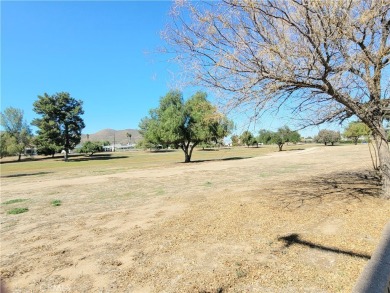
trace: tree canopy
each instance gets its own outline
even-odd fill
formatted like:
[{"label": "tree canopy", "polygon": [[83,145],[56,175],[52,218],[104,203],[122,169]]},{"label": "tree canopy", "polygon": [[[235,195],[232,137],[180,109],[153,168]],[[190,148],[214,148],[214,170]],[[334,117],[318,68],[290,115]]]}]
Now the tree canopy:
[{"label": "tree canopy", "polygon": [[4,111],[0,113],[0,124],[4,129],[5,133],[1,133],[1,156],[10,155],[18,155],[18,161],[22,160],[21,159],[21,155],[25,150],[26,147],[29,146],[32,138],[32,133],[30,128],[26,121],[24,121],[24,114],[22,110],[11,107],[7,107]]},{"label": "tree canopy", "polygon": [[243,132],[240,137],[241,142],[249,147],[249,146],[253,144],[256,139],[255,138],[253,135],[250,131],[247,130]]},{"label": "tree canopy", "polygon": [[320,130],[318,134],[313,140],[319,143],[324,143],[326,146],[329,142],[332,146],[337,142],[340,141],[341,137],[340,132],[331,130],[323,129],[324,130]]},{"label": "tree canopy", "polygon": [[185,162],[190,162],[193,150],[195,146],[202,142],[216,141],[227,136],[230,132],[232,128],[232,122],[223,115],[217,111],[216,107],[211,104],[207,99],[207,95],[203,92],[198,92],[186,101],[184,101],[182,93],[178,91],[170,91],[165,96],[160,99],[159,107],[150,110],[150,115],[141,120],[139,127],[146,143],[151,143],[157,145],[172,145],[175,147],[180,147],[183,151],[185,155]]},{"label": "tree canopy", "polygon": [[38,100],[33,103],[34,111],[43,117],[32,120],[32,124],[38,127],[36,142],[38,146],[38,150],[45,154],[53,154],[60,149],[65,150],[65,160],[67,160],[67,156],[70,150],[74,148],[81,140],[81,132],[85,125],[81,115],[83,115],[84,111],[82,107],[83,103],[81,100],[77,100],[70,96],[70,94],[65,92],[61,92],[50,96],[46,93],[42,96],[38,96]]},{"label": "tree canopy", "polygon": [[228,107],[248,106],[257,112],[269,109],[278,109],[284,105],[292,108],[295,118],[300,119],[303,125],[316,125],[329,121],[343,120],[355,115],[371,129],[377,146],[386,197],[390,197],[390,153],[383,121],[389,111],[390,99],[390,83],[384,72],[390,63],[390,5],[385,1],[370,1],[366,0],[346,1],[325,0],[321,1],[283,0],[245,1],[228,0],[215,2],[181,1],[175,4],[172,16],[172,22],[164,32],[168,52],[173,52],[190,79],[221,92]]},{"label": "tree canopy", "polygon": [[265,129],[261,129],[259,132],[258,140],[259,142],[264,144],[268,144],[272,143],[273,132]]},{"label": "tree canopy", "polygon": [[367,137],[371,132],[369,128],[365,123],[357,121],[358,122],[353,122],[349,123],[348,127],[345,129],[344,134],[345,137],[352,139],[355,145],[358,143],[359,138],[363,137]]},{"label": "tree canopy", "polygon": [[282,151],[282,149],[285,143],[296,143],[300,141],[300,135],[297,131],[293,131],[287,126],[285,126],[278,129],[277,132],[273,132],[271,136],[271,142],[277,144],[279,148],[279,151]]},{"label": "tree canopy", "polygon": [[79,151],[81,153],[89,154],[89,156],[94,156],[92,155],[98,152],[102,152],[103,150],[103,146],[108,145],[109,145],[109,142],[95,141],[85,141]]}]

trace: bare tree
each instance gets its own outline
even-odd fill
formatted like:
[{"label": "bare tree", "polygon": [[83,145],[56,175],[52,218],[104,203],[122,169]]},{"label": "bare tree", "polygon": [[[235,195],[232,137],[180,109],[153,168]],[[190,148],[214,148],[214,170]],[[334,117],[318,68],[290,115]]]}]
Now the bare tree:
[{"label": "bare tree", "polygon": [[168,42],[167,48],[183,66],[190,77],[205,86],[220,90],[226,98],[224,104],[231,108],[248,106],[257,113],[287,105],[292,106],[295,116],[301,117],[301,122],[306,126],[346,119],[355,115],[368,125],[374,136],[378,151],[383,182],[383,196],[390,199],[390,153],[383,122],[390,100],[389,72],[390,46],[389,36],[390,26],[390,6],[388,0],[264,0],[260,1],[240,0],[227,0],[218,2],[197,2],[177,1],[172,11],[172,23],[165,29],[163,36]]}]

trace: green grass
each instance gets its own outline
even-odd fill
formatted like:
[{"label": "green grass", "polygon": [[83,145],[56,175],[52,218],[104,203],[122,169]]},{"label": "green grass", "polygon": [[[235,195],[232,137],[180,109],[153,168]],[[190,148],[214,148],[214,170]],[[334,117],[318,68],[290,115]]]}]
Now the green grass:
[{"label": "green grass", "polygon": [[63,203],[62,202],[61,200],[52,200],[51,203],[51,205],[55,206],[59,206]]},{"label": "green grass", "polygon": [[15,209],[8,210],[7,213],[10,214],[20,214],[28,211],[28,208],[13,208]]},{"label": "green grass", "polygon": [[[133,169],[141,169],[168,166],[183,163],[184,159],[184,153],[180,150],[176,150],[165,152],[153,152],[138,150],[140,151],[106,153],[100,153],[89,159],[83,156],[71,155],[68,162],[64,162],[62,156],[58,156],[54,158],[37,156],[33,159],[26,160],[21,162],[13,162],[11,158],[4,158],[0,162],[11,161],[11,163],[1,164],[1,173],[2,177],[8,177],[12,180],[20,175],[24,178],[29,178],[33,175],[38,176],[48,176],[65,174],[66,177],[75,177],[87,175],[98,175],[115,173]],[[262,146],[258,148],[237,147],[227,148],[221,148],[216,151],[202,151],[202,149],[195,149],[192,157],[192,161],[219,161],[233,159],[239,159],[263,156],[270,153],[278,152],[277,146],[272,145],[270,146]],[[317,146],[313,144],[305,144],[307,145],[284,146],[285,150],[303,149]]]},{"label": "green grass", "polygon": [[17,203],[23,202],[28,200],[26,199],[11,199],[13,200],[9,200],[1,204],[5,205]]}]

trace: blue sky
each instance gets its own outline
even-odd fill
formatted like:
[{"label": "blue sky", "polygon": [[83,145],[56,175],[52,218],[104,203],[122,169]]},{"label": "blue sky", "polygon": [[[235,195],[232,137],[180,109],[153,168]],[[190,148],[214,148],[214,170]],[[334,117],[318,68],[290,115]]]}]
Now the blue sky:
[{"label": "blue sky", "polygon": [[171,63],[163,62],[164,58],[153,53],[162,43],[159,35],[166,22],[171,3],[167,1],[141,2],[130,1],[124,2],[59,2],[55,1],[33,2],[21,2],[1,1],[1,109],[11,106],[24,110],[25,118],[29,123],[36,116],[32,109],[33,102],[44,93],[52,94],[63,91],[70,93],[72,97],[83,100],[85,113],[83,117],[86,124],[85,133],[92,133],[105,128],[121,129],[138,127],[139,120],[148,114],[148,109],[158,106],[158,101],[171,87],[171,73],[177,69]]},{"label": "blue sky", "polygon": [[[160,33],[169,19],[169,12],[173,1],[118,1],[114,2],[102,1],[1,1],[1,109],[12,106],[23,110],[28,123],[38,116],[32,111],[32,106],[38,95],[51,94],[62,91],[69,92],[71,96],[84,102],[84,120],[86,125],[83,134],[93,133],[106,128],[112,128],[118,130],[129,128],[138,128],[139,121],[148,114],[149,109],[157,107],[159,99],[175,86],[173,80],[179,69],[172,63],[167,62],[168,56],[162,56],[156,53],[157,48],[164,44],[160,37]],[[243,121],[236,130],[237,134],[248,129],[256,134],[262,128],[274,130],[289,121],[283,121],[278,117],[269,117],[256,124],[247,124],[248,117],[233,117],[236,123]],[[299,132],[304,136],[315,135],[320,128],[313,128]],[[185,89],[185,98],[194,93],[196,89]],[[342,130],[339,125],[333,129]]]}]

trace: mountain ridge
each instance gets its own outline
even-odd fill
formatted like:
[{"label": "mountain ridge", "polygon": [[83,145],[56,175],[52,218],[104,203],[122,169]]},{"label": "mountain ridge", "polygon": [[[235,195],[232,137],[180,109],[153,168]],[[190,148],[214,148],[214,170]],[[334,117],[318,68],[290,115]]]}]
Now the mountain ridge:
[{"label": "mountain ridge", "polygon": [[[97,131],[96,133],[86,134],[82,134],[81,139],[81,143],[84,143],[86,141],[108,141],[112,144],[120,144],[124,145],[136,143],[142,139],[142,136],[137,129],[130,129],[118,130],[108,128]],[[130,137],[126,136],[128,132],[132,136]]]}]

